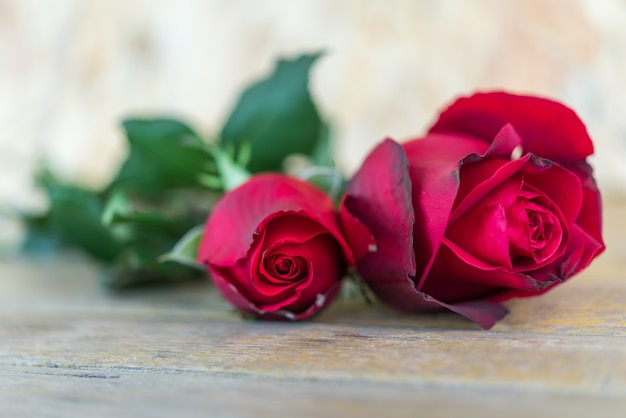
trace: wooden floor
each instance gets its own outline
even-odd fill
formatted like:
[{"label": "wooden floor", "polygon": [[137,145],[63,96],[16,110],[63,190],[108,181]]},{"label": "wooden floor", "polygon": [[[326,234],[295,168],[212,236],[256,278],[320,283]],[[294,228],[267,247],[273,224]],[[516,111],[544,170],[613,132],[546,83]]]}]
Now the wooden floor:
[{"label": "wooden floor", "polygon": [[35,263],[22,260],[4,260],[0,266],[0,417],[166,416],[275,417],[373,416],[440,417],[626,417],[626,202],[614,201],[607,204],[605,228],[608,250],[583,274],[543,297],[510,302],[511,314],[490,331],[483,331],[464,319],[448,313],[411,317],[353,302],[340,303],[310,323],[271,323],[242,320],[216,295],[210,284],[112,295],[97,285],[98,269],[74,257]]}]

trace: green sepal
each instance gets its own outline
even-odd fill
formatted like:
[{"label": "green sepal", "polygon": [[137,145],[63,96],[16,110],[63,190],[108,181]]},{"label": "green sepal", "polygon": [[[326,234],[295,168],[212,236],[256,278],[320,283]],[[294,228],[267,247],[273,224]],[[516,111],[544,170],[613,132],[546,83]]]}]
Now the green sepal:
[{"label": "green sepal", "polygon": [[198,252],[203,233],[204,225],[198,225],[187,232],[174,246],[170,251],[157,258],[161,262],[172,261],[195,268],[201,268],[201,265],[197,261]]},{"label": "green sepal", "polygon": [[[251,175],[246,169],[237,162],[223,149],[217,146],[210,146],[206,148],[211,156],[212,156],[216,166],[218,174],[217,177],[221,185],[222,190],[227,191],[234,189],[249,179]],[[208,185],[206,182],[207,177],[206,173],[204,179],[204,184]],[[241,148],[249,148],[249,146]]]}]

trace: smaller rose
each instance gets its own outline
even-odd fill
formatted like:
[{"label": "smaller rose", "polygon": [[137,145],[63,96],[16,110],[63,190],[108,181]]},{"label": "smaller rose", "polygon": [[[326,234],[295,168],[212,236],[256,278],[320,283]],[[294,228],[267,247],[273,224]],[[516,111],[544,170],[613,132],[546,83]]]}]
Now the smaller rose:
[{"label": "smaller rose", "polygon": [[277,174],[264,174],[255,176],[239,187],[225,194],[215,206],[206,223],[197,261],[206,265],[212,279],[225,298],[241,311],[265,319],[283,319],[296,320],[308,318],[329,304],[337,294],[348,263],[352,262],[352,255],[341,233],[333,202],[325,193],[305,181]]}]

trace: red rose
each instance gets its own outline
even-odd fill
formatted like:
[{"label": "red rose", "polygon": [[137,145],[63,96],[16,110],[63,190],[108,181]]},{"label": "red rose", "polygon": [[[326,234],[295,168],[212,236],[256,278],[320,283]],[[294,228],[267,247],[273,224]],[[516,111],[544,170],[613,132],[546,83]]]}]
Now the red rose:
[{"label": "red rose", "polygon": [[303,319],[311,316],[330,303],[337,293],[346,267],[346,260],[351,261],[350,251],[341,235],[338,220],[331,200],[325,193],[304,181],[277,174],[266,174],[253,177],[248,182],[224,195],[216,205],[206,224],[198,255],[198,261],[206,265],[213,280],[225,298],[241,311],[266,319]]},{"label": "red rose", "polygon": [[[440,115],[439,119],[424,138],[410,141],[401,146],[390,140],[383,142],[369,156],[349,184],[340,210],[345,237],[354,249],[358,271],[381,300],[399,309],[413,312],[438,307],[444,307],[461,314],[488,328],[508,312],[499,302],[512,298],[541,294],[585,268],[604,248],[601,233],[601,209],[600,196],[585,158],[594,152],[592,143],[583,124],[573,111],[561,104],[545,99],[500,93],[488,93],[460,99]],[[368,251],[367,247],[375,244],[379,251]]]}]

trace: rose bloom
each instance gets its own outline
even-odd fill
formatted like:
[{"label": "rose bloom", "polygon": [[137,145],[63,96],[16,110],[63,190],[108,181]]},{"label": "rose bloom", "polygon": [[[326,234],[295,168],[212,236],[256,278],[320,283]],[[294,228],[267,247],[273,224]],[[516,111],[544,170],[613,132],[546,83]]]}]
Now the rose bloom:
[{"label": "rose bloom", "polygon": [[349,249],[341,234],[337,216],[332,200],[323,192],[305,181],[277,174],[261,174],[253,177],[247,182],[224,195],[215,206],[206,223],[198,255],[198,261],[206,265],[212,279],[225,298],[241,311],[265,319],[283,319],[296,320],[308,318],[330,303],[338,293],[340,282],[352,257]]},{"label": "rose bloom", "polygon": [[539,295],[584,269],[604,248],[601,232],[601,208],[600,195],[585,158],[594,152],[592,143],[583,124],[573,111],[559,103],[545,99],[494,92],[461,98],[444,111],[425,137],[398,144],[388,139],[375,148],[349,183],[340,212],[345,236],[354,250],[359,273],[382,301],[401,310],[412,312],[444,307],[471,319],[488,329],[508,312],[499,302],[512,298]]}]

